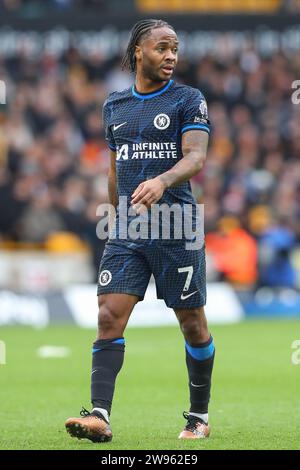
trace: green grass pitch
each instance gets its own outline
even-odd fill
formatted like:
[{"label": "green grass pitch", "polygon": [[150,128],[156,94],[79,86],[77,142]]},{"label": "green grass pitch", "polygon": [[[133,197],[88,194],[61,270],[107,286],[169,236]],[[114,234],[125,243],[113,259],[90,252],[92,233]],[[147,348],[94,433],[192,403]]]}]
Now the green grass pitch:
[{"label": "green grass pitch", "polygon": [[[18,327],[5,327],[0,329],[0,339],[6,343],[6,365],[0,365],[0,418],[1,422],[0,449],[39,449],[142,450],[245,449],[300,449],[299,429],[300,417],[300,365],[292,365],[292,341],[300,338],[300,321],[248,321],[235,325],[211,327],[216,346],[216,355],[210,411],[211,437],[207,440],[181,441],[177,438],[185,423],[181,413],[188,408],[188,393],[184,354],[184,343],[178,328],[128,329],[126,333],[126,352],[124,366],[118,378],[112,415],[113,442],[104,444],[94,444],[88,441],[73,439],[65,432],[64,422],[67,417],[78,415],[81,405],[90,408],[89,400],[91,349],[95,334],[90,330],[83,330],[73,326],[58,326],[40,330]],[[39,358],[35,351],[42,345],[68,346],[73,353],[67,358]]]}]

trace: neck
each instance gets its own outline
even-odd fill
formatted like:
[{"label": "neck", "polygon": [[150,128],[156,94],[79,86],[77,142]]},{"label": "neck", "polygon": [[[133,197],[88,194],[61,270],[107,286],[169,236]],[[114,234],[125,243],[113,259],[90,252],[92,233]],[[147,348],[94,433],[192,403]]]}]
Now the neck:
[{"label": "neck", "polygon": [[167,84],[169,80],[167,80],[159,82],[155,82],[152,80],[148,78],[141,76],[141,74],[137,73],[136,75],[135,84],[136,90],[140,93],[150,93],[160,88],[161,88]]}]

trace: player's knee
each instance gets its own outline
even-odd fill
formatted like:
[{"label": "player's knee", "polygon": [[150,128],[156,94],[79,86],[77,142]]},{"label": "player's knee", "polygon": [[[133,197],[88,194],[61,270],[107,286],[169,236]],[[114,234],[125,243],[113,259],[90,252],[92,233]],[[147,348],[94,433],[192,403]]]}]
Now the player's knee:
[{"label": "player's knee", "polygon": [[199,318],[199,314],[195,313],[195,314],[191,312],[191,314],[182,320],[180,324],[182,332],[186,340],[192,343],[197,343],[204,342],[209,338],[209,333],[207,327],[207,323],[201,318]]},{"label": "player's knee", "polygon": [[194,319],[187,319],[181,323],[181,329],[183,334],[186,339],[188,339],[192,337],[198,337],[201,332],[201,329],[199,323]]},{"label": "player's knee", "polygon": [[114,331],[117,327],[116,314],[113,309],[106,304],[102,304],[99,308],[98,321],[98,327],[99,329],[102,333]]}]

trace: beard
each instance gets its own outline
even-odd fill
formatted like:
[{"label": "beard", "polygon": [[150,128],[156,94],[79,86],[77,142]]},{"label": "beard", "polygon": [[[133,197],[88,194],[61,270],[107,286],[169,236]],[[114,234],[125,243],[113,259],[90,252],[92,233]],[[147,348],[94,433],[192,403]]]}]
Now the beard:
[{"label": "beard", "polygon": [[144,77],[151,80],[153,82],[159,82],[157,83],[164,81],[165,79],[159,75],[159,71],[158,67],[157,70],[152,64],[148,63],[144,63],[142,68],[142,72]]}]

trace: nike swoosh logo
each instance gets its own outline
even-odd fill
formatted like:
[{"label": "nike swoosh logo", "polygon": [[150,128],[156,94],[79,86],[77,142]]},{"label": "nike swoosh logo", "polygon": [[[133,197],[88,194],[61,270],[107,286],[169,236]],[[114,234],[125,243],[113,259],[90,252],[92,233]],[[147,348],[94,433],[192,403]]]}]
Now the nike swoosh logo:
[{"label": "nike swoosh logo", "polygon": [[113,131],[115,131],[119,128],[125,125],[126,123],[127,125],[127,122],[123,122],[125,123],[122,123],[118,125],[114,125],[113,127]]},{"label": "nike swoosh logo", "polygon": [[186,295],[182,294],[181,295],[181,300],[184,300],[190,297],[199,291],[197,290],[191,293]]},{"label": "nike swoosh logo", "polygon": [[198,385],[192,383],[194,382],[191,382],[191,385],[194,387],[201,388],[206,386],[206,384],[202,384]]}]

